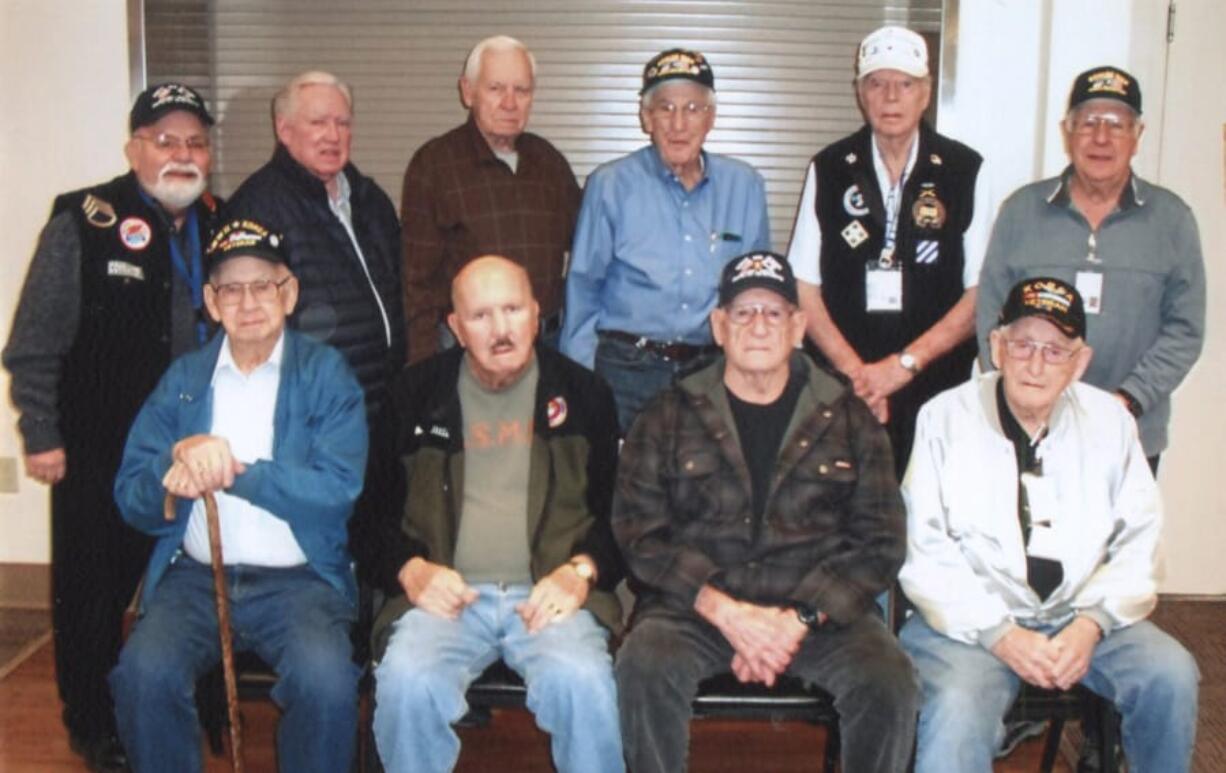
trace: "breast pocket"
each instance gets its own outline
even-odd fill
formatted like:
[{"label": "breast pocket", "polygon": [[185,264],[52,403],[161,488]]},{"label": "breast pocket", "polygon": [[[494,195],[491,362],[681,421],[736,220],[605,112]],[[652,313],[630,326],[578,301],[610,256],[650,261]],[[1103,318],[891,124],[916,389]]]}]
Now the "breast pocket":
[{"label": "breast pocket", "polygon": [[844,507],[856,489],[858,482],[858,469],[850,454],[816,454],[799,462],[787,480],[782,483],[777,496],[776,523],[782,529],[811,529],[815,524],[835,521],[840,518]]},{"label": "breast pocket", "polygon": [[680,452],[678,456],[675,473],[670,483],[671,499],[678,511],[676,515],[686,521],[719,521],[722,513],[720,491],[722,487],[720,472],[721,465],[719,455],[709,451]]}]

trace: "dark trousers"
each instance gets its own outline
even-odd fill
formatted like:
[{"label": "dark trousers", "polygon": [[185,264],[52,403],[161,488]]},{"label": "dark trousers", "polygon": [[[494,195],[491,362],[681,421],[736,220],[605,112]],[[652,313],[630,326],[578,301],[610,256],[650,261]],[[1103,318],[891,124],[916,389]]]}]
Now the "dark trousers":
[{"label": "dark trousers", "polygon": [[[874,771],[889,773],[906,770],[912,752],[919,701],[917,679],[911,663],[879,617],[867,614],[847,627],[829,623],[806,637],[786,673],[830,692],[839,713],[842,742],[842,769],[859,773]],[[617,654],[616,670],[624,748],[631,773],[673,772],[685,770],[688,751],[691,704],[699,683],[709,676],[729,671],[734,652],[720,632],[693,613],[656,607],[639,614]]]},{"label": "dark trousers", "polygon": [[124,524],[112,495],[114,464],[69,450],[66,477],[52,488],[51,499],[53,630],[57,682],[66,727],[71,734],[88,739],[116,731],[107,676],[116,663],[122,642],[123,616],[134,595],[149,558],[153,540]]}]

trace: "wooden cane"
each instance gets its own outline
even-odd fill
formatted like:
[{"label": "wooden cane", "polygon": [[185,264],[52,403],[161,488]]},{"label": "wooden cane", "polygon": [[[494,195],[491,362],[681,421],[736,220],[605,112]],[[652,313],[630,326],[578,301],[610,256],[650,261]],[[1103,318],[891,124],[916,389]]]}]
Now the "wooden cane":
[{"label": "wooden cane", "polygon": [[[215,497],[210,491],[203,495],[209,537],[210,555],[218,620],[231,748],[232,769],[236,773],[243,773],[242,738],[232,640],[232,631],[225,579],[219,520]],[[168,494],[165,501],[165,513],[167,520],[174,520],[174,497]]]}]

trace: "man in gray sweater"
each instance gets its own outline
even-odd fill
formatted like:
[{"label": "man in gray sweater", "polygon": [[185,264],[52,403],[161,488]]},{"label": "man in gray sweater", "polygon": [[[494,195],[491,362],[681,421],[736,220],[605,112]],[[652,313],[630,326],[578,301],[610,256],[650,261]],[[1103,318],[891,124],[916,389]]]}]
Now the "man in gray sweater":
[{"label": "man in gray sweater", "polygon": [[1059,176],[1022,187],[1004,203],[994,226],[980,280],[977,319],[981,356],[986,358],[988,333],[994,328],[1007,293],[1020,279],[1051,275],[1075,286],[1085,301],[1088,343],[1096,353],[1082,379],[1115,394],[1136,418],[1143,448],[1153,470],[1166,446],[1171,394],[1197,360],[1203,345],[1206,297],[1203,259],[1194,215],[1176,194],[1136,177],[1130,166],[1143,130],[1140,87],[1135,78],[1118,68],[1103,65],[1082,73],[1074,81],[1062,130],[1071,165]]}]

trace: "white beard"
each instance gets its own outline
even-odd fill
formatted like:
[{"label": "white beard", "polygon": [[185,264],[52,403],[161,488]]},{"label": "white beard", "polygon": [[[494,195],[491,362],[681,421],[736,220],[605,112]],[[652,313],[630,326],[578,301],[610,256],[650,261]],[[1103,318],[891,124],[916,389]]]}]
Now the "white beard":
[{"label": "white beard", "polygon": [[[149,193],[166,208],[173,211],[181,211],[189,207],[199,198],[206,188],[206,179],[197,165],[169,162],[160,170],[157,182]],[[195,177],[192,181],[169,180],[165,175],[170,171],[195,173]]]}]

